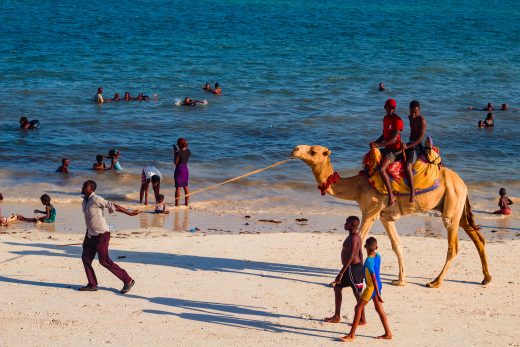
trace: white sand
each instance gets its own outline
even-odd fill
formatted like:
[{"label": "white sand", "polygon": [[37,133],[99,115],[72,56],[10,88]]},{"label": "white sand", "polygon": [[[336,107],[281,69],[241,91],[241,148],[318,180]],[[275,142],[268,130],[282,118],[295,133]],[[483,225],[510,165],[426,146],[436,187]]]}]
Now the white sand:
[{"label": "white sand", "polygon": [[[159,229],[139,229],[112,236],[112,257],[136,279],[136,285],[128,295],[117,294],[123,284],[96,261],[95,265],[101,289],[97,292],[77,292],[76,287],[87,283],[80,257],[81,246],[56,247],[60,244],[81,241],[81,235],[43,232],[21,232],[0,235],[0,346],[89,346],[112,345],[117,346],[212,345],[231,346],[270,345],[338,345],[336,338],[348,332],[347,322],[353,318],[354,299],[349,289],[344,291],[343,314],[346,320],[339,324],[322,323],[321,319],[333,313],[333,291],[324,285],[333,280],[339,268],[339,255],[343,234],[285,233],[241,235],[204,235],[200,233],[174,233]],[[393,287],[388,283],[397,276],[397,263],[386,236],[379,235],[378,239],[382,256],[383,299],[394,337],[393,341],[378,341],[373,338],[384,332],[372,305],[367,310],[368,326],[358,328],[358,344],[409,346],[483,345],[518,346],[520,342],[520,271],[518,266],[519,240],[491,242],[487,246],[493,280],[487,287],[479,284],[483,277],[477,252],[471,242],[461,241],[459,254],[440,289],[427,289],[424,284],[435,276],[444,263],[447,246],[446,239],[403,236],[409,283],[406,287]]]}]

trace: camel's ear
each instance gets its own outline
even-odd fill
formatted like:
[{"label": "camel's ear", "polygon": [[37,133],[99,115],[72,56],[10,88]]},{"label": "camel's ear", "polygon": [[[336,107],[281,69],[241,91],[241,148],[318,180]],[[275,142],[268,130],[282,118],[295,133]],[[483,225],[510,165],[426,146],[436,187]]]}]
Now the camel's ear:
[{"label": "camel's ear", "polygon": [[331,152],[330,150],[326,150],[328,151],[324,151],[323,154],[325,156],[330,156]]}]

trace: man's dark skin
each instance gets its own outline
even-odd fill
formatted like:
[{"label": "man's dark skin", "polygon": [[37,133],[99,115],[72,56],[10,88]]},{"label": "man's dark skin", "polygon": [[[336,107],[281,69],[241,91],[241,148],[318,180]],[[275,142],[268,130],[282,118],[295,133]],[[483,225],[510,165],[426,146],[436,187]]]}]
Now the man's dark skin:
[{"label": "man's dark skin", "polygon": [[[388,205],[391,206],[395,203],[396,199],[392,191],[389,177],[386,171],[388,167],[391,163],[387,158],[383,158],[380,167],[380,173],[389,195]],[[383,133],[375,142],[370,143],[370,148],[375,148],[382,147],[396,143],[400,132],[399,130],[392,131],[391,137],[388,141],[384,141],[384,137]],[[386,112],[386,116],[389,116],[395,113],[395,108],[390,105],[386,104],[384,107]]]},{"label": "man's dark skin", "polygon": [[[363,263],[363,253],[361,243],[361,238],[358,232],[359,220],[356,218],[348,217],[344,225],[344,229],[349,231],[349,236],[344,240],[341,256],[343,266],[333,284],[341,283],[342,278],[350,265]],[[332,323],[337,323],[341,321],[341,315],[340,313],[342,301],[342,289],[340,286],[334,285],[335,301],[335,311],[334,316],[323,319],[327,322]],[[361,300],[360,294],[354,291],[354,294],[358,304]],[[365,316],[363,311],[360,323],[362,325],[366,324]]]},{"label": "man's dark skin", "polygon": [[[145,181],[145,183],[142,183],[140,190],[140,203],[142,203],[143,201],[143,197],[144,195],[144,205],[148,205],[148,193],[150,182],[152,186],[154,193],[156,203],[157,203],[159,192],[160,194],[160,179],[154,181],[150,178]],[[152,176],[153,177],[156,175]]]},{"label": "man's dark skin", "polygon": [[[411,104],[409,118],[411,131],[408,143],[404,145],[404,150],[412,148],[422,143],[424,137],[426,132],[426,122],[424,118],[420,113],[420,106],[413,107]],[[413,164],[412,162],[406,162],[406,171],[407,177],[410,187],[410,203],[415,203],[415,193],[412,168]]]}]

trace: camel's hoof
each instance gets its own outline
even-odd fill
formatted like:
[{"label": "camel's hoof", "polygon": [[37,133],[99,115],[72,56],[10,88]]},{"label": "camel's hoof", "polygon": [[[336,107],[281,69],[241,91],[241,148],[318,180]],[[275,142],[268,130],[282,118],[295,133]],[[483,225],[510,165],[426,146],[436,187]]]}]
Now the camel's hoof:
[{"label": "camel's hoof", "polygon": [[440,284],[442,283],[435,281],[433,281],[426,284],[426,286],[430,288],[436,288],[440,287]]},{"label": "camel's hoof", "polygon": [[492,278],[489,274],[488,276],[486,276],[482,282],[482,285],[486,285],[491,282]]},{"label": "camel's hoof", "polygon": [[392,280],[391,283],[392,285],[397,286],[405,286],[407,284],[406,280]]}]

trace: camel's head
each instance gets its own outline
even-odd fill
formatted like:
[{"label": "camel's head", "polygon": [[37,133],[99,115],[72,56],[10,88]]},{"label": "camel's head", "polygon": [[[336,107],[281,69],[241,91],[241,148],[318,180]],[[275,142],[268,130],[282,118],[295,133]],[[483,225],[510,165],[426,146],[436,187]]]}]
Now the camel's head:
[{"label": "camel's head", "polygon": [[297,145],[293,150],[291,154],[292,157],[298,158],[302,160],[309,165],[312,166],[328,163],[330,162],[330,157],[331,152],[328,148],[318,145],[314,146],[304,145]]}]

